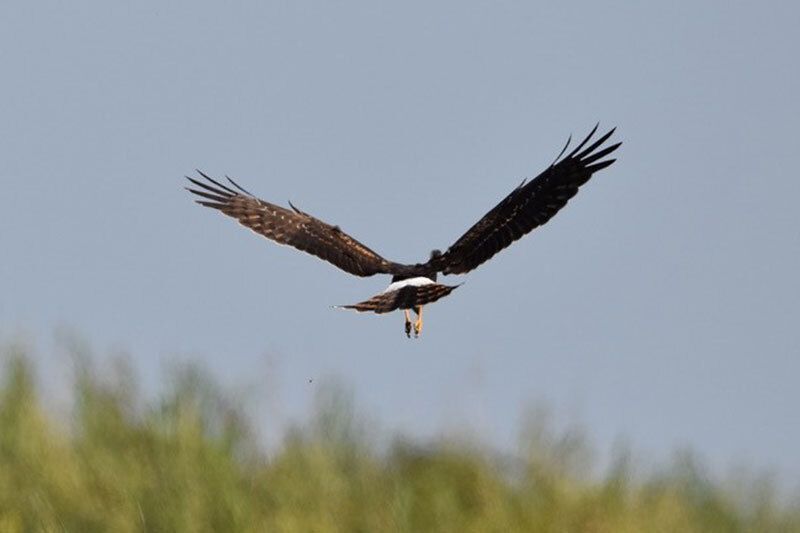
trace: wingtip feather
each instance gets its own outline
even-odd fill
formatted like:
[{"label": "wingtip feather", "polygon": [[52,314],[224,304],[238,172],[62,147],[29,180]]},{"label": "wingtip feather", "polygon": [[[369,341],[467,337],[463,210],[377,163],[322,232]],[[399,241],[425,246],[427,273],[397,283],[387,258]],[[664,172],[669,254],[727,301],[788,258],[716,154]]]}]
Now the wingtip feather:
[{"label": "wingtip feather", "polygon": [[255,196],[247,190],[240,186],[240,185],[227,175],[224,177],[235,187],[243,193],[250,196]]},{"label": "wingtip feather", "polygon": [[[207,180],[228,193],[235,196],[239,193],[222,184],[217,181],[198,169],[195,169],[197,173]],[[188,179],[204,188],[209,188],[208,185],[204,185],[201,183],[187,176]],[[221,192],[220,190],[215,192]]]},{"label": "wingtip feather", "polygon": [[568,154],[565,159],[573,158],[593,136],[596,132],[599,126],[599,122],[598,121],[590,132],[577,147],[574,148],[573,151]]}]

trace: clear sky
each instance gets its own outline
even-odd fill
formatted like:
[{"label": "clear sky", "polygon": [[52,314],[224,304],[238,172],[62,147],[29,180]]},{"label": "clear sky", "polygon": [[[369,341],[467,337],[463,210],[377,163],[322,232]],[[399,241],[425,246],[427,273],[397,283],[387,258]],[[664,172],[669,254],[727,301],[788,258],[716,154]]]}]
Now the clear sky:
[{"label": "clear sky", "polygon": [[[224,381],[255,387],[263,397],[253,414],[268,434],[307,411],[314,387],[307,379],[334,375],[353,386],[359,404],[389,429],[425,436],[440,430],[466,428],[499,447],[511,446],[525,406],[542,401],[584,424],[593,440],[603,447],[624,436],[634,449],[657,455],[688,445],[719,465],[739,461],[800,475],[800,281],[800,182],[796,162],[800,108],[800,10],[796,2],[603,3],[475,2],[249,2],[4,2],[0,7],[0,338],[29,334],[45,353],[56,329],[66,325],[88,338],[100,354],[127,349],[144,380],[157,380],[170,357],[202,362]],[[264,199],[293,203],[343,229],[391,260],[422,261],[434,247],[444,249],[523,178],[534,176],[555,157],[570,133],[581,137],[599,120],[602,127],[618,126],[619,162],[599,174],[553,220],[463,279],[465,286],[428,309],[422,339],[406,340],[401,315],[371,316],[332,310],[329,305],[360,301],[386,287],[388,278],[354,278],[325,263],[259,238],[234,222],[192,203],[181,178],[198,167],[214,175],[229,174]]]}]

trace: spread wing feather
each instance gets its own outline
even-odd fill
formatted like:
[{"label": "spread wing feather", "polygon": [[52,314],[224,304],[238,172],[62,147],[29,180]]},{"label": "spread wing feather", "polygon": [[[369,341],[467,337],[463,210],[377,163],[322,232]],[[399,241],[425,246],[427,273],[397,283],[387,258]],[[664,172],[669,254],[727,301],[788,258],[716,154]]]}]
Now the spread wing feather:
[{"label": "spread wing feather", "polygon": [[363,277],[381,273],[394,274],[402,272],[405,266],[387,260],[344,232],[337,226],[330,225],[298,209],[290,203],[289,209],[259,199],[228,178],[231,188],[198,171],[203,180],[186,177],[197,188],[186,188],[198,197],[197,203],[217,210],[236,219],[244,226],[277,243],[290,246],[318,257],[349,273]]},{"label": "spread wing feather", "polygon": [[465,233],[443,254],[430,260],[428,266],[445,274],[459,274],[469,272],[535,228],[546,223],[578,192],[579,187],[586,183],[594,173],[612,164],[616,159],[602,159],[617,149],[622,143],[616,143],[597,151],[611,136],[615,130],[611,130],[584,149],[597,130],[597,124],[586,138],[574,149],[562,159],[566,146],[555,162],[530,182],[524,181]]}]

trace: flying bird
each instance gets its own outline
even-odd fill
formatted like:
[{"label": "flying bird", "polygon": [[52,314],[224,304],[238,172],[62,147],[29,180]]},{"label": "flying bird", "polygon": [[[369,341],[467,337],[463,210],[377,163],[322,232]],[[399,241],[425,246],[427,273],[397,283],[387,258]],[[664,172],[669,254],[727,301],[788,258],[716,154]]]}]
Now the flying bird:
[{"label": "flying bird", "polygon": [[606,158],[623,143],[603,146],[616,129],[611,130],[589,144],[598,128],[597,124],[585,139],[565,156],[571,137],[552,164],[530,181],[524,180],[445,251],[433,250],[425,263],[403,264],[388,260],[347,234],[338,226],[328,224],[299,209],[289,202],[289,209],[258,198],[227,177],[228,186],[197,170],[199,178],[185,177],[194,185],[185,188],[198,197],[197,203],[220,211],[262,236],[283,245],[288,245],[322,259],[351,274],[362,277],[384,274],[392,276],[390,285],[382,292],[362,302],[334,307],[381,314],[397,310],[404,310],[405,334],[410,338],[412,329],[411,310],[416,315],[412,328],[417,338],[423,329],[422,308],[448,295],[460,285],[448,285],[437,282],[437,275],[464,274],[474,269],[514,242],[551,219],[596,172],[611,165],[615,160]]}]

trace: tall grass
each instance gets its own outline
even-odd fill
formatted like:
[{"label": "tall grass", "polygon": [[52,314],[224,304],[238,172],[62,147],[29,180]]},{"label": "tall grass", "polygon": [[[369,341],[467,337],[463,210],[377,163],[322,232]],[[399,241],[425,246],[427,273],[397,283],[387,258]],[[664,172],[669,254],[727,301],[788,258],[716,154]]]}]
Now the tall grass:
[{"label": "tall grass", "polygon": [[176,373],[170,390],[154,401],[141,398],[126,373],[99,379],[87,365],[79,365],[74,378],[74,404],[67,420],[47,409],[25,350],[5,354],[0,389],[0,532],[55,531],[128,531],[425,532],[429,531],[478,532],[506,531],[667,532],[717,531],[722,532],[800,532],[799,508],[778,497],[766,482],[746,481],[735,486],[713,481],[690,455],[651,474],[634,473],[632,462],[622,453],[604,475],[586,475],[591,462],[581,433],[553,431],[541,418],[532,417],[518,457],[503,457],[470,442],[441,439],[423,444],[398,437],[389,447],[379,447],[366,437],[368,428],[359,422],[346,391],[332,386],[320,388],[314,416],[307,424],[289,431],[279,449],[269,453],[261,449],[242,410],[201,373],[188,368]]}]

